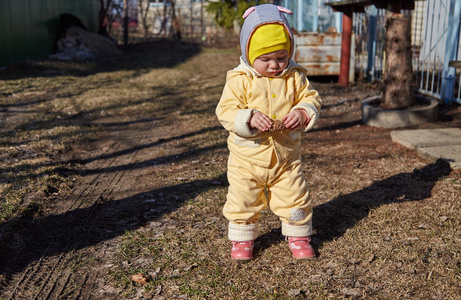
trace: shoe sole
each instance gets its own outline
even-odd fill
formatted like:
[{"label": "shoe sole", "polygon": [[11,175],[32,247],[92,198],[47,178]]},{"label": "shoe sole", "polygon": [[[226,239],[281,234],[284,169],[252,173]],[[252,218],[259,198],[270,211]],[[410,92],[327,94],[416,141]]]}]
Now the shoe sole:
[{"label": "shoe sole", "polygon": [[294,257],[294,256],[292,257],[298,260],[312,260],[316,258],[316,256],[310,257],[311,256],[305,257]]},{"label": "shoe sole", "polygon": [[252,257],[248,258],[239,258],[231,257],[232,260],[236,260],[236,261],[240,260],[245,261],[253,259]]}]

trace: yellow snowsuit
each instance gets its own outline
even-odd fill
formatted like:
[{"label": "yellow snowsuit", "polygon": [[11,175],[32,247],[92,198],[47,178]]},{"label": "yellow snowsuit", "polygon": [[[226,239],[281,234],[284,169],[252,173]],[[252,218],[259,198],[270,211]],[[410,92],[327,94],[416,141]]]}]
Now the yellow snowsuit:
[{"label": "yellow snowsuit", "polygon": [[[272,78],[261,76],[241,58],[240,65],[227,73],[226,84],[216,110],[217,117],[225,129],[229,131],[228,144],[230,152],[228,164],[228,179],[230,184],[226,203],[223,209],[224,216],[229,220],[229,239],[233,241],[243,241],[254,240],[258,235],[257,225],[261,211],[268,206],[282,220],[282,234],[286,236],[306,237],[312,234],[312,204],[309,198],[308,187],[302,172],[300,150],[301,132],[312,129],[318,120],[321,102],[318,92],[312,89],[306,76],[306,69],[292,61],[280,76]],[[312,120],[298,131],[286,130],[274,133],[260,132],[256,129],[250,129],[248,124],[252,115],[258,111],[274,119],[280,120],[293,109],[304,109]]]}]

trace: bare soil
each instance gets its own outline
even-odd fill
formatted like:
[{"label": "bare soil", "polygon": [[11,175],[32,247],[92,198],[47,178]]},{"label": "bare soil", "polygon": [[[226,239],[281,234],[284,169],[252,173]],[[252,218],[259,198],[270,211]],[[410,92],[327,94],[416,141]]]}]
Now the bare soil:
[{"label": "bare soil", "polygon": [[[318,255],[315,261],[294,261],[281,235],[279,221],[268,211],[264,212],[261,222],[261,235],[256,242],[255,259],[245,264],[232,262],[229,257],[230,246],[226,236],[227,223],[220,211],[226,196],[227,134],[216,120],[214,110],[224,83],[225,72],[238,63],[238,51],[195,52],[186,46],[171,48],[132,48],[121,62],[110,61],[110,69],[117,63],[128,69],[130,61],[158,55],[169,62],[160,67],[153,66],[134,70],[129,86],[148,86],[147,99],[161,99],[154,108],[137,104],[124,110],[108,114],[109,107],[122,105],[113,102],[93,113],[74,113],[65,124],[91,125],[93,129],[86,139],[81,137],[66,142],[64,148],[27,160],[28,165],[50,166],[52,171],[39,175],[46,178],[46,186],[24,193],[24,209],[1,222],[0,267],[2,279],[1,299],[169,299],[173,298],[214,299],[281,299],[294,298],[457,299],[461,293],[460,249],[461,245],[460,205],[461,173],[450,169],[444,161],[432,162],[423,159],[415,152],[391,141],[390,130],[366,126],[361,123],[360,103],[362,99],[381,93],[379,84],[360,83],[344,88],[326,78],[311,78],[313,86],[319,91],[324,102],[319,124],[313,131],[304,135],[302,155],[315,206],[313,243]],[[13,136],[26,113],[36,111],[46,116],[50,111],[40,111],[40,97],[27,96],[30,88],[26,86],[12,93],[5,90],[0,117],[5,130]],[[424,125],[417,128],[461,127],[461,107],[441,105],[439,122]],[[22,80],[18,70],[8,69],[9,75],[3,77],[6,85]],[[76,82],[99,74],[84,71],[65,76]],[[37,66],[18,66],[54,74],[55,78],[62,77],[55,68],[37,70]],[[149,283],[139,284],[130,280],[132,274],[143,274]],[[162,72],[171,78],[160,85],[154,82]],[[81,91],[95,87],[82,82]],[[21,147],[4,140],[5,147]],[[62,95],[77,102],[77,95]],[[142,77],[158,71],[145,82]],[[111,91],[100,89],[101,96]],[[177,58],[187,53],[187,59]]]}]

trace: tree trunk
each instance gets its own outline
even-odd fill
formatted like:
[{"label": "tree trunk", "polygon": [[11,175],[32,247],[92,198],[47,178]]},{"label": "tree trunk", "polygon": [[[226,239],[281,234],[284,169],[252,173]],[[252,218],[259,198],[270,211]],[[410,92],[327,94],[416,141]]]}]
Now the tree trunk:
[{"label": "tree trunk", "polygon": [[106,32],[107,34],[108,30],[108,26],[110,30],[109,18],[110,20],[109,15],[108,13],[109,9],[112,5],[112,0],[100,0],[99,19],[99,25],[98,32]]},{"label": "tree trunk", "polygon": [[127,0],[123,0],[123,11],[124,15],[123,20],[123,37],[125,47],[127,44],[128,46],[128,35],[129,25],[128,6],[128,2]]},{"label": "tree trunk", "polygon": [[149,26],[148,22],[149,10],[149,1],[147,0],[138,0],[139,17],[140,16],[141,17],[142,25],[144,32],[144,40],[147,41],[149,34]]},{"label": "tree trunk", "polygon": [[175,40],[181,40],[181,23],[180,14],[180,10],[178,7],[178,13],[177,15],[176,10],[175,1],[171,1],[171,7],[172,11],[171,24],[173,31],[172,35]]},{"label": "tree trunk", "polygon": [[413,79],[411,41],[411,25],[409,20],[400,15],[395,15],[388,18],[386,24],[386,67],[384,75],[384,81],[385,85],[384,92],[384,108],[407,108],[411,106],[415,103],[415,95],[413,87]]}]

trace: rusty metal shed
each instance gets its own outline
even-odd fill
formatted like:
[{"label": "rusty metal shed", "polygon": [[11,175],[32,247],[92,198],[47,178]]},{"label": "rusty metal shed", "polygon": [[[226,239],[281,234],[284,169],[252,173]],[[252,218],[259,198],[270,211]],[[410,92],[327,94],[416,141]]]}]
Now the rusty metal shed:
[{"label": "rusty metal shed", "polygon": [[27,60],[44,59],[55,50],[55,44],[59,28],[59,15],[65,13],[72,14],[81,20],[84,25],[91,31],[95,31],[98,29],[99,17],[99,0],[0,0],[0,66],[5,66],[9,64]]},{"label": "rusty metal shed", "polygon": [[285,0],[280,2],[281,5],[293,11],[293,15],[288,15],[287,18],[294,32],[296,43],[294,58],[297,63],[307,68],[309,75],[313,76],[334,75],[339,75],[340,60],[341,54],[341,28],[341,13],[336,13],[329,7],[325,5],[328,0]]},{"label": "rusty metal shed", "polygon": [[335,32],[329,33],[310,33],[302,32],[300,33],[295,33],[294,35],[296,43],[296,47],[294,55],[294,60],[299,64],[303,66],[307,69],[310,76],[324,76],[339,75],[340,70],[341,50],[341,34]]}]

